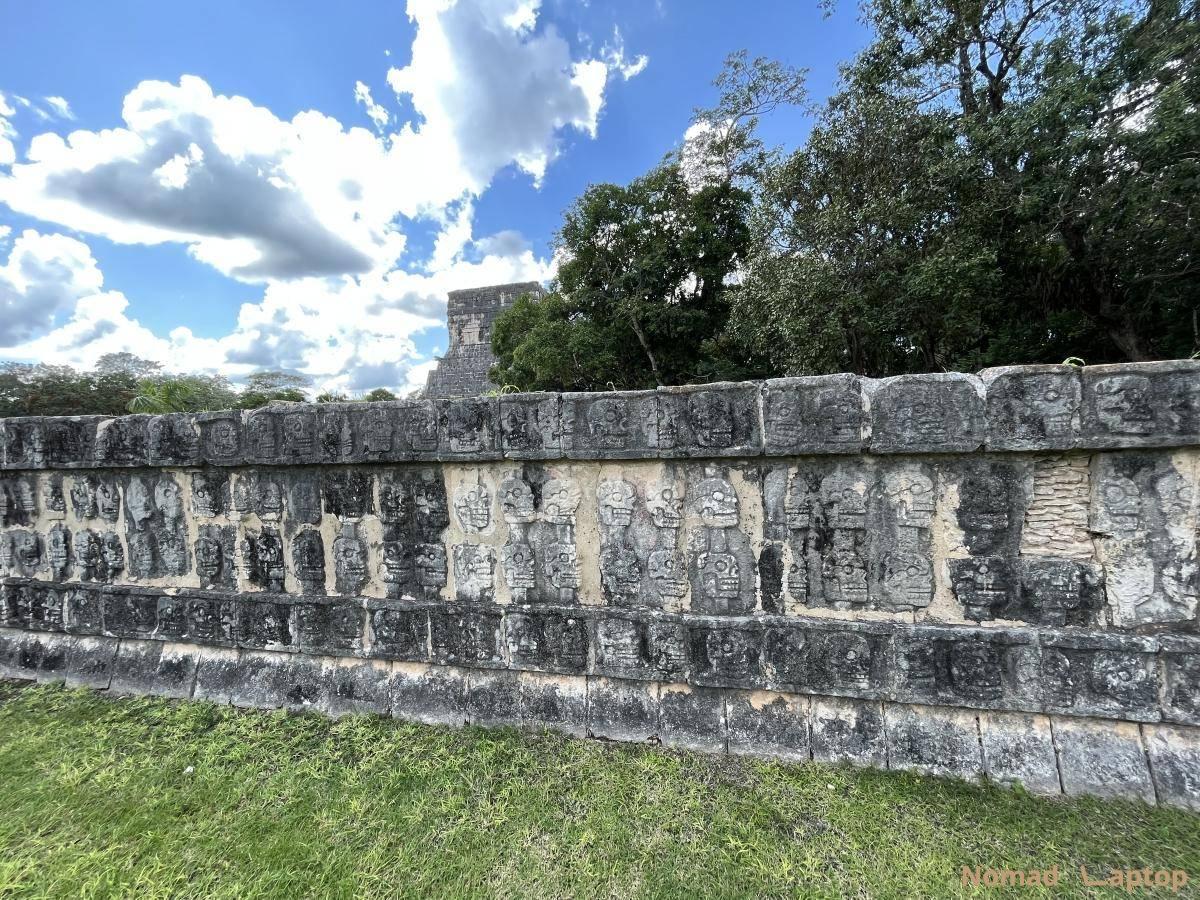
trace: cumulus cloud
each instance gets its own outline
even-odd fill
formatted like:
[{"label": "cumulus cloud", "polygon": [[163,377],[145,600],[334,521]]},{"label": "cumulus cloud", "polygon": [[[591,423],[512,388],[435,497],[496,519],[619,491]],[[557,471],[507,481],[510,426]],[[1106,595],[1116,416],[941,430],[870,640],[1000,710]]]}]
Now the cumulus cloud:
[{"label": "cumulus cloud", "polygon": [[[69,313],[80,299],[97,294],[101,289],[103,278],[88,247],[80,241],[60,235],[45,235],[27,229],[14,241],[5,264],[0,267],[0,345],[14,344],[51,330],[65,313]],[[0,238],[7,238],[8,228]]]},{"label": "cumulus cloud", "polygon": [[[444,323],[445,293],[458,287],[550,278],[554,262],[534,255],[524,237],[510,230],[479,238],[473,235],[474,203],[500,171],[514,165],[538,182],[559,152],[566,132],[594,136],[611,81],[635,76],[645,65],[644,56],[629,60],[618,32],[598,53],[580,52],[540,19],[541,0],[408,0],[415,33],[409,65],[387,71],[388,84],[415,116],[404,122],[375,100],[365,80],[355,83],[355,96],[374,128],[354,127],[311,109],[286,120],[245,97],[218,94],[200,77],[184,75],[177,82],[143,81],[126,95],[116,127],[35,135],[18,163],[9,119],[15,105],[38,111],[25,97],[0,100],[0,203],[31,217],[124,244],[181,244],[197,260],[252,285],[229,333],[203,338],[184,326],[158,335],[137,321],[122,293],[103,290],[99,270],[82,242],[59,235],[39,235],[11,251],[1,286],[0,355],[88,366],[102,353],[125,349],[183,371],[219,371],[237,377],[259,368],[283,368],[311,375],[318,389],[355,391],[380,386],[402,389],[422,382],[432,360],[418,351],[414,336]],[[420,219],[438,229],[432,250],[423,260],[406,255],[406,227]],[[46,295],[48,280],[26,275],[35,245],[60,262],[59,292]],[[47,96],[43,105],[61,119],[73,115],[66,100]]]},{"label": "cumulus cloud", "polygon": [[417,26],[410,65],[389,70],[388,82],[397,95],[407,95],[423,121],[414,132],[448,151],[443,164],[456,163],[474,193],[484,189],[495,172],[512,162],[538,180],[557,152],[557,132],[568,127],[594,136],[609,68],[602,59],[573,60],[568,43],[551,27],[535,31],[540,0],[478,0],[474,2],[447,2],[443,0],[409,0],[408,14]]},{"label": "cumulus cloud", "polygon": [[42,99],[50,109],[53,115],[66,120],[74,120],[76,117],[69,104],[65,98],[58,96],[47,96]]},{"label": "cumulus cloud", "polygon": [[363,81],[357,81],[355,87],[355,98],[357,102],[363,105],[368,116],[379,130],[386,128],[390,121],[390,114],[387,109],[374,101],[369,87]]}]

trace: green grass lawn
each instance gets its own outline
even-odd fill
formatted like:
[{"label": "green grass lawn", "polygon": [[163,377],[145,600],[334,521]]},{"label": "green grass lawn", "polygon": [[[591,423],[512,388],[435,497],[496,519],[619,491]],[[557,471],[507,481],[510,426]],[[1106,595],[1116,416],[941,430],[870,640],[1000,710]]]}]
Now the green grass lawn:
[{"label": "green grass lawn", "polygon": [[[1046,801],[1011,791],[904,775],[711,757],[502,730],[447,730],[369,718],[336,721],[148,699],[116,701],[50,687],[0,686],[0,896],[260,897],[525,896],[795,896],[917,897],[996,893],[960,887],[960,866],[1061,867],[1061,892],[1083,894],[1077,865],[1184,868],[1200,884],[1200,818],[1185,813],[1120,803]],[[1024,888],[1013,895],[1039,896],[1043,889]]]}]

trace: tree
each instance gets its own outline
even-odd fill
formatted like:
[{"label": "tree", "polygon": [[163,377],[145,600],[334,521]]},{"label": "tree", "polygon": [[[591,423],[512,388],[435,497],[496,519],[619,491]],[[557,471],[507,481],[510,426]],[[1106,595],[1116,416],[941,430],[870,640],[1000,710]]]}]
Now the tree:
[{"label": "tree", "polygon": [[363,398],[364,402],[370,402],[393,401],[397,400],[396,394],[385,388],[375,388],[366,394]]},{"label": "tree", "polygon": [[239,398],[223,376],[184,375],[162,375],[143,379],[139,382],[137,394],[128,402],[128,411],[138,413],[196,412],[232,408]]},{"label": "tree", "polygon": [[306,402],[307,396],[304,389],[311,385],[311,380],[306,376],[274,370],[264,370],[247,375],[245,388],[238,397],[236,408],[243,409],[252,409],[267,405],[272,402]]},{"label": "tree", "polygon": [[728,281],[746,248],[749,195],[725,178],[690,185],[678,160],[669,160],[627,186],[593,184],[569,209],[554,242],[563,259],[553,290],[543,299],[521,298],[493,324],[493,348],[499,361],[490,374],[493,383],[529,390],[630,388],[735,377],[739,372],[717,340],[728,316]]},{"label": "tree", "polygon": [[99,357],[93,368],[93,372],[98,376],[124,375],[131,376],[135,379],[149,377],[159,373],[162,367],[161,363],[144,359],[126,351],[106,353]]},{"label": "tree", "polygon": [[1191,355],[1198,347],[1200,182],[1200,18],[1195,1],[1153,0],[1120,5],[1102,0],[988,0],[876,0],[865,9],[876,38],[843,73],[842,89],[824,106],[805,145],[783,160],[769,161],[757,173],[752,243],[727,336],[750,364],[779,374],[849,370],[871,374],[1083,358],[1091,362]]}]

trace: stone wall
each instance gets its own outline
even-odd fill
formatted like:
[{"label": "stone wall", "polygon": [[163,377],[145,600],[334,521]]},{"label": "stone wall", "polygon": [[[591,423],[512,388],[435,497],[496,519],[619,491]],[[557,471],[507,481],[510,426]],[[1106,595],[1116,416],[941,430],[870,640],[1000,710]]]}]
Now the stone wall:
[{"label": "stone wall", "polygon": [[425,396],[430,399],[442,399],[479,396],[496,388],[488,379],[489,371],[496,361],[491,348],[491,330],[496,317],[523,294],[541,295],[542,289],[537,282],[524,282],[453,291],[449,292],[447,310],[449,341],[447,353],[428,375]]},{"label": "stone wall", "polygon": [[1,423],[0,674],[257,706],[381,712],[424,721],[545,726],[598,737],[790,758],[842,761],[1023,783],[1035,791],[1131,796],[1200,808],[1200,635],[1197,536],[1200,508],[1200,362],[1083,368],[1045,366],[871,380],[845,375],[643,391],[333,405],[279,405],[248,413],[6,420]]}]

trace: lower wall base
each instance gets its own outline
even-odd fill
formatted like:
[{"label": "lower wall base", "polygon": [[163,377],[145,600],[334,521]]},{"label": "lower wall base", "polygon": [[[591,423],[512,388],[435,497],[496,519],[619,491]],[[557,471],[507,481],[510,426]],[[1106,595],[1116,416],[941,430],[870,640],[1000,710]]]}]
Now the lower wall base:
[{"label": "lower wall base", "polygon": [[243,650],[227,650],[170,642],[39,634],[0,628],[0,677],[92,688],[118,695],[153,695],[266,709],[313,710],[332,716],[370,713],[430,724],[547,728],[574,735],[630,742],[656,741],[670,747],[798,761],[843,763],[1021,785],[1033,793],[1131,799],[1200,810],[1200,728],[1006,712],[995,712],[622,680],[590,676],[565,676]]}]

